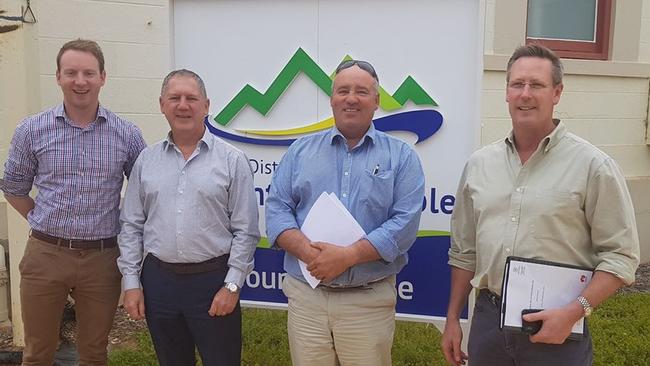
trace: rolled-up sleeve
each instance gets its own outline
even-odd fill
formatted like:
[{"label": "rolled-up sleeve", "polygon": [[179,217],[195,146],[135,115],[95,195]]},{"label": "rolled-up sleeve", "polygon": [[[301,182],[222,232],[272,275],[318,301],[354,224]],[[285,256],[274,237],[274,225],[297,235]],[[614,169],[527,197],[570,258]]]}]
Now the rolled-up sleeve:
[{"label": "rolled-up sleeve", "polygon": [[122,290],[127,290],[137,288],[141,288],[140,279],[140,275],[143,257],[143,235],[144,227],[147,217],[144,207],[144,196],[141,192],[141,177],[143,156],[141,155],[136,161],[131,172],[128,182],[120,216],[121,231],[118,237],[118,241],[120,250],[120,256],[117,261],[119,269],[122,274]]},{"label": "rolled-up sleeve", "polygon": [[623,175],[614,161],[610,157],[601,164],[592,180],[588,186],[585,207],[585,213],[591,228],[592,245],[599,260],[596,270],[612,273],[622,279],[628,285],[634,282],[640,256],[639,242],[633,206]]},{"label": "rolled-up sleeve", "polygon": [[404,146],[403,157],[394,177],[394,198],[389,218],[374,230],[367,234],[366,238],[375,248],[383,260],[387,262],[393,262],[398,256],[407,252],[414,242],[417,236],[422,208],[422,202],[424,195],[424,175],[420,161],[416,153],[410,147]]},{"label": "rolled-up sleeve", "polygon": [[273,248],[278,248],[276,242],[278,236],[288,229],[299,229],[296,218],[296,203],[292,196],[292,176],[295,153],[295,146],[292,145],[285,154],[277,168],[272,179],[269,195],[266,201],[265,219],[266,223],[266,231],[269,242]]},{"label": "rolled-up sleeve", "polygon": [[31,189],[38,167],[38,162],[32,148],[31,135],[29,129],[29,123],[23,122],[16,129],[12,139],[5,167],[2,189],[5,195],[16,196],[27,196]]},{"label": "rolled-up sleeve", "polygon": [[229,163],[231,174],[228,199],[228,211],[230,215],[230,228],[233,236],[228,263],[229,269],[225,279],[226,282],[233,282],[242,287],[246,277],[252,270],[254,265],[254,253],[260,237],[259,230],[259,216],[253,181],[253,174],[247,158],[243,153],[236,153]]},{"label": "rolled-up sleeve", "polygon": [[458,186],[454,208],[451,219],[451,245],[448,253],[449,259],[448,264],[452,266],[474,272],[476,268],[476,224],[474,216],[474,207],[471,195],[468,189],[467,182],[467,176],[470,162],[468,162],[464,169]]}]

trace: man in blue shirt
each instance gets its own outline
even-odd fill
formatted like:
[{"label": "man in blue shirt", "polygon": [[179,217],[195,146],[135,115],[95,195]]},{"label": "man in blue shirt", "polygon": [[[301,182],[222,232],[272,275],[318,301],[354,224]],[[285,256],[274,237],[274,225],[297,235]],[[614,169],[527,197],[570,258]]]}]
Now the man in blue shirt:
[{"label": "man in blue shirt", "polygon": [[[408,262],[407,251],[415,240],[418,228],[424,191],[424,176],[418,156],[408,144],[374,129],[372,119],[379,104],[378,79],[374,68],[365,61],[350,60],[342,62],[336,70],[330,102],[336,124],[332,129],[299,139],[288,150],[274,175],[266,210],[267,233],[270,243],[286,251],[284,265],[288,275],[283,283],[283,290],[289,299],[288,330],[293,365],[390,365],[396,299],[395,276]],[[367,234],[347,248],[322,242],[311,242],[300,230],[309,210],[322,192],[334,192]],[[315,290],[307,284],[300,270],[298,260],[303,260],[312,275],[322,282]]]}]

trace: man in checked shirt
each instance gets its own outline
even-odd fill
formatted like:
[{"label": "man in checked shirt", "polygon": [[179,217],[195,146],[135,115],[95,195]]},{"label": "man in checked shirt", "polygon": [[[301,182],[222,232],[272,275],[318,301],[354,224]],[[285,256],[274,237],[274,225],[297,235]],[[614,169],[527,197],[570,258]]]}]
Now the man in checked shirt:
[{"label": "man in checked shirt", "polygon": [[[106,78],[102,51],[96,42],[79,39],[65,43],[58,53],[56,79],[63,92],[63,103],[24,119],[15,130],[5,168],[3,192],[9,204],[28,220],[32,230],[20,266],[21,279],[20,292],[26,344],[23,354],[23,365],[51,365],[58,343],[59,325],[68,294],[74,298],[78,325],[77,344],[81,365],[106,365],[107,340],[120,294],[120,275],[116,261],[119,254],[117,242],[120,194],[124,176],[128,177],[135,160],[145,145],[140,130],[133,124],[119,117],[99,104],[98,96]],[[28,195],[33,184],[39,189],[34,200]]]}]

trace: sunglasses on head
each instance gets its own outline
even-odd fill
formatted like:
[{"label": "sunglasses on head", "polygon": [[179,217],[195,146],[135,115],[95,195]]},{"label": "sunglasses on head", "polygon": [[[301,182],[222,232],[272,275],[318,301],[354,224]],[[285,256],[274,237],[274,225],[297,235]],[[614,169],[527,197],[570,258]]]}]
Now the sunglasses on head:
[{"label": "sunglasses on head", "polygon": [[335,70],[335,74],[337,74],[341,71],[356,65],[361,69],[369,73],[374,79],[378,81],[378,77],[376,72],[373,66],[369,62],[360,60],[356,60],[352,59],[353,60],[348,60],[341,62]]}]

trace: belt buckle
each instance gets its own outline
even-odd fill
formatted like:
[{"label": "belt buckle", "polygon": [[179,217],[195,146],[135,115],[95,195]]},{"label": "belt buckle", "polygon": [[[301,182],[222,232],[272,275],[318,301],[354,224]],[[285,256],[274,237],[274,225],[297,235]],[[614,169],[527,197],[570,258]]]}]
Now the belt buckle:
[{"label": "belt buckle", "polygon": [[65,245],[70,250],[74,250],[78,251],[80,250],[84,250],[85,248],[74,247],[74,242],[79,240],[71,239],[67,239],[63,241]]},{"label": "belt buckle", "polygon": [[500,306],[500,300],[498,296],[494,293],[490,291],[488,291],[488,298],[492,304],[496,306]]}]

